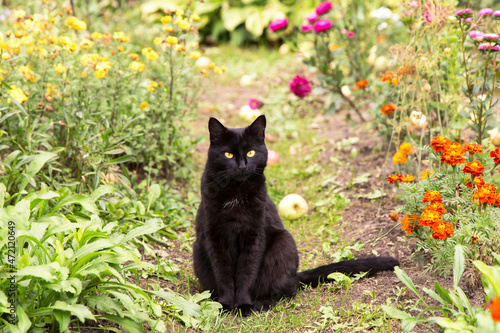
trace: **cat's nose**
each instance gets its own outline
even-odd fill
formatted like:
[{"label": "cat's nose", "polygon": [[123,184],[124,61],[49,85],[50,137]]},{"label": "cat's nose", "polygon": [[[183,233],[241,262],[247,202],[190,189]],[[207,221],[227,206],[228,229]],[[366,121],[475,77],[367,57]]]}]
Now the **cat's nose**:
[{"label": "cat's nose", "polygon": [[241,172],[245,171],[247,167],[246,164],[242,163],[240,164],[239,164],[238,168],[240,171]]}]

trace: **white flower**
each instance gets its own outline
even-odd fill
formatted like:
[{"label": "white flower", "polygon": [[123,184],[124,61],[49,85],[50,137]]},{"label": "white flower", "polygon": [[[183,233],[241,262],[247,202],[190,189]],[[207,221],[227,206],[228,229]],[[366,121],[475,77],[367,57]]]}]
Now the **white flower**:
[{"label": "white flower", "polygon": [[375,10],[370,13],[370,17],[379,19],[383,20],[391,18],[393,16],[393,12],[388,8],[384,7],[381,7]]}]

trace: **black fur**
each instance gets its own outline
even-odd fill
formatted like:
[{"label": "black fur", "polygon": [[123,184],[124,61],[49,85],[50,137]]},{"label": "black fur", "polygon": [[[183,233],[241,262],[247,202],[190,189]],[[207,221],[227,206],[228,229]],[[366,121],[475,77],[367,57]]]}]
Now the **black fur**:
[{"label": "black fur", "polygon": [[[232,129],[224,127],[215,117],[209,119],[210,145],[207,161],[201,183],[202,198],[196,218],[196,240],[193,251],[195,273],[203,289],[212,291],[214,296],[223,306],[225,310],[239,309],[246,316],[253,310],[266,310],[272,307],[283,297],[292,297],[301,286],[308,285],[316,286],[321,282],[326,281],[329,274],[335,272],[349,273],[368,272],[373,273],[393,269],[399,262],[391,257],[373,257],[339,262],[298,273],[299,259],[296,245],[290,233],[285,229],[279,216],[276,207],[267,194],[264,172],[268,154],[264,137],[266,118],[260,115],[249,127]],[[256,151],[252,157],[247,156],[248,151]],[[226,157],[225,153],[232,153],[232,158]]]}]

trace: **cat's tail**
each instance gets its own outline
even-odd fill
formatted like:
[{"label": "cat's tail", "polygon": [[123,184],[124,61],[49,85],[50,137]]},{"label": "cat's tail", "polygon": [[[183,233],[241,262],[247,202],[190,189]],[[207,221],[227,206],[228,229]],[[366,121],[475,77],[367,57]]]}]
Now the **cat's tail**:
[{"label": "cat's tail", "polygon": [[364,272],[369,272],[370,275],[383,271],[389,270],[393,270],[395,266],[399,265],[399,261],[392,257],[374,257],[376,256],[359,259],[355,259],[343,261],[322,266],[309,270],[298,273],[299,280],[302,286],[308,286],[317,287],[319,283],[326,282],[329,274],[336,272],[348,274],[354,274]]}]

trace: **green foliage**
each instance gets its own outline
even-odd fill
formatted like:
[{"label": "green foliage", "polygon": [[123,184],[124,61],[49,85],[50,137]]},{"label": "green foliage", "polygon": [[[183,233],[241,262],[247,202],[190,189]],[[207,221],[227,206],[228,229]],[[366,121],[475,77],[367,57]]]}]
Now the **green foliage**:
[{"label": "green foliage", "polygon": [[[462,332],[471,332],[492,333],[498,331],[498,324],[492,318],[490,311],[481,306],[472,305],[464,292],[458,285],[464,271],[464,250],[462,246],[456,245],[454,255],[454,284],[452,290],[447,290],[440,286],[436,281],[434,287],[434,291],[427,288],[422,288],[426,295],[421,295],[412,281],[405,272],[398,267],[395,268],[395,272],[398,277],[411,291],[415,293],[422,302],[423,308],[419,309],[420,313],[416,316],[410,314],[388,305],[383,305],[382,308],[390,317],[401,320],[401,328],[407,332],[412,331],[418,324],[429,329],[431,324],[438,325],[445,333]],[[489,266],[479,261],[475,261],[474,264],[483,274],[483,284],[487,292],[486,301],[490,301],[494,298],[499,296],[500,288],[500,266]],[[437,306],[431,306],[427,304],[424,298],[430,298],[438,304]],[[497,259],[499,254],[494,254]]]}]

